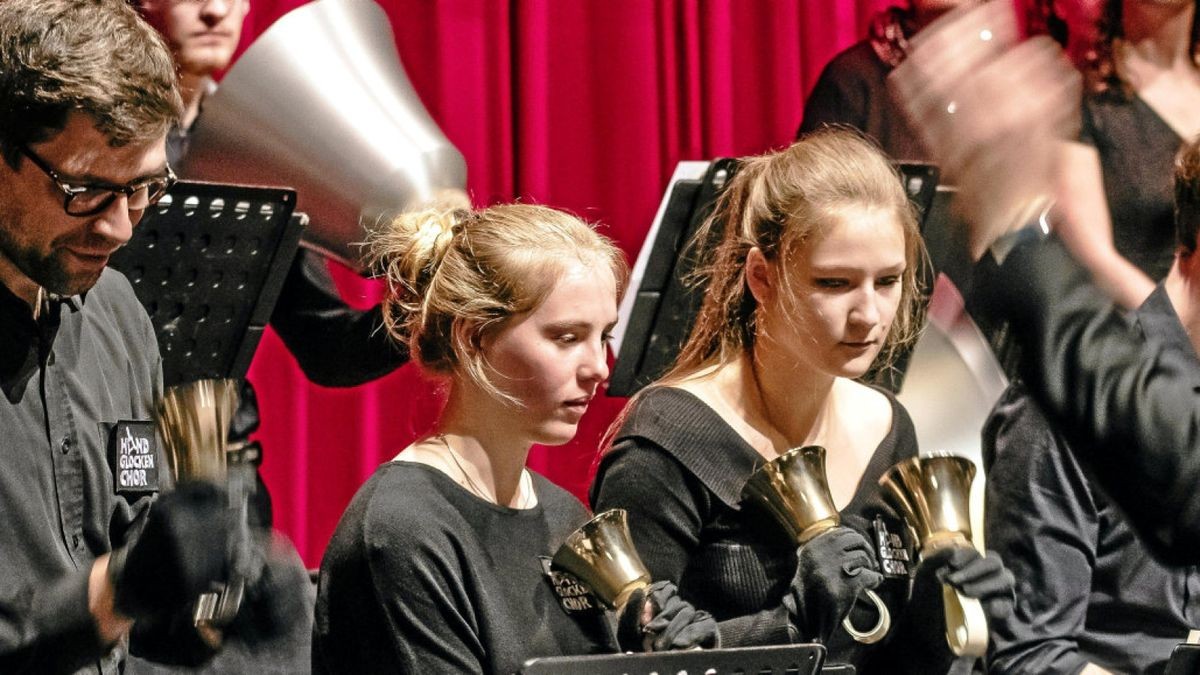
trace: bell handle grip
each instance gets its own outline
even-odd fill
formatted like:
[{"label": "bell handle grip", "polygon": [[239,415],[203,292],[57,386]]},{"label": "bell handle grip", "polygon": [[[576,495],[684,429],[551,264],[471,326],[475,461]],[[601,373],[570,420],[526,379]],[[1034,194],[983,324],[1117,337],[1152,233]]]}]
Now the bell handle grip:
[{"label": "bell handle grip", "polygon": [[958,657],[982,657],[986,654],[988,643],[988,627],[984,611],[979,599],[964,596],[948,584],[942,584],[946,629],[946,637],[950,650]]},{"label": "bell handle grip", "polygon": [[873,644],[881,640],[889,631],[891,623],[890,611],[882,600],[874,591],[868,589],[864,591],[867,598],[876,606],[878,613],[878,619],[875,625],[866,631],[859,631],[853,624],[849,615],[844,618],[842,624],[847,633],[856,641],[863,644]]}]

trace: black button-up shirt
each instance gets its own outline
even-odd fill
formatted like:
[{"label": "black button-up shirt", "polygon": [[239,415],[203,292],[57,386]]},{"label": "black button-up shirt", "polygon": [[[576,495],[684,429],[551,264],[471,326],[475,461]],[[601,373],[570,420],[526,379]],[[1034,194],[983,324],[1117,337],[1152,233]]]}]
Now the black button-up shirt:
[{"label": "black button-up shirt", "polygon": [[117,494],[108,437],[115,422],[127,420],[150,420],[161,377],[159,353],[151,324],[124,276],[107,269],[94,288],[83,295],[45,302],[36,321],[29,307],[0,283],[0,515],[0,673],[116,672],[124,651],[100,646],[87,603],[87,579],[95,558],[123,544],[143,519],[153,493]]},{"label": "black button-up shirt", "polygon": [[[992,623],[991,673],[1074,673],[1090,662],[1115,672],[1162,672],[1174,646],[1186,638],[1190,628],[1200,627],[1200,574],[1196,567],[1167,567],[1153,559],[1119,510],[1086,474],[1060,435],[1048,425],[1039,407],[1016,385],[1003,395],[984,429],[984,451],[988,461],[986,532],[988,547],[998,551],[1017,578],[1017,605],[1009,620]],[[1182,356],[1194,366],[1194,386],[1200,392],[1200,361],[1161,284],[1136,313],[1138,327],[1143,335]]]}]

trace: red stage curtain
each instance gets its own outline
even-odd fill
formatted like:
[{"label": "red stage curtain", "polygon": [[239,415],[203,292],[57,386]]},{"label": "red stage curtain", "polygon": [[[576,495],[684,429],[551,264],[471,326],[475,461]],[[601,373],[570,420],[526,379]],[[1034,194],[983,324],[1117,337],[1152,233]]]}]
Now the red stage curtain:
[{"label": "red stage curtain", "polygon": [[[597,223],[634,259],[673,169],[679,160],[760,153],[789,143],[800,120],[803,100],[828,58],[863,34],[871,13],[893,2],[879,0],[383,0],[409,77],[434,119],[467,159],[471,197],[478,206],[517,199],[565,208]],[[308,565],[316,566],[343,509],[363,480],[432,423],[440,401],[437,389],[410,366],[376,383],[351,390],[325,389],[308,384],[278,339],[268,333],[249,373],[257,386],[262,412],[263,472],[275,501],[277,526],[292,538]],[[597,398],[571,445],[533,450],[530,466],[584,498],[602,433],[624,401]],[[242,47],[300,1],[296,0],[253,0]],[[338,283],[351,304],[370,304],[378,298],[379,286],[339,271]]]}]

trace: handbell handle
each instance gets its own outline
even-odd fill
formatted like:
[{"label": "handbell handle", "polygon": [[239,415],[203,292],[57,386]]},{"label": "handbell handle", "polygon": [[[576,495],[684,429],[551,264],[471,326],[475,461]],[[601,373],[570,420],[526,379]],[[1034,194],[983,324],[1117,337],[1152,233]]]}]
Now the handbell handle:
[{"label": "handbell handle", "polygon": [[985,613],[978,598],[966,597],[949,585],[943,584],[942,588],[947,641],[950,649],[957,657],[983,657],[986,653],[988,645],[988,627]]},{"label": "handbell handle", "polygon": [[890,628],[891,622],[890,612],[882,600],[874,591],[867,589],[865,593],[866,597],[876,606],[879,617],[875,625],[866,631],[860,631],[852,624],[850,616],[844,618],[842,624],[847,633],[856,641],[863,644],[873,644],[879,641],[886,635]]}]

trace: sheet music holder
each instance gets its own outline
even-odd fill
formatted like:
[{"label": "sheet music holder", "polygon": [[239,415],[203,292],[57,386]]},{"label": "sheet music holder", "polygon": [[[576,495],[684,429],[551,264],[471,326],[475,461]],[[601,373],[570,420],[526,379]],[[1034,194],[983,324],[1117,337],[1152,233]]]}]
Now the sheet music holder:
[{"label": "sheet music holder", "polygon": [[156,205],[148,209],[129,243],[113,256],[110,264],[128,277],[138,298],[149,314],[159,342],[166,386],[207,378],[243,378],[280,292],[289,267],[296,253],[306,216],[293,213],[297,195],[289,188],[254,187],[181,181]]},{"label": "sheet music holder", "polygon": [[825,654],[824,646],[817,644],[794,644],[796,645],[676,651],[636,654],[621,654],[539,658],[526,661],[519,675],[649,675],[653,673],[732,675],[815,675],[820,672]]},{"label": "sheet music holder", "polygon": [[1173,650],[1163,675],[1200,675],[1200,644],[1180,643]]}]

